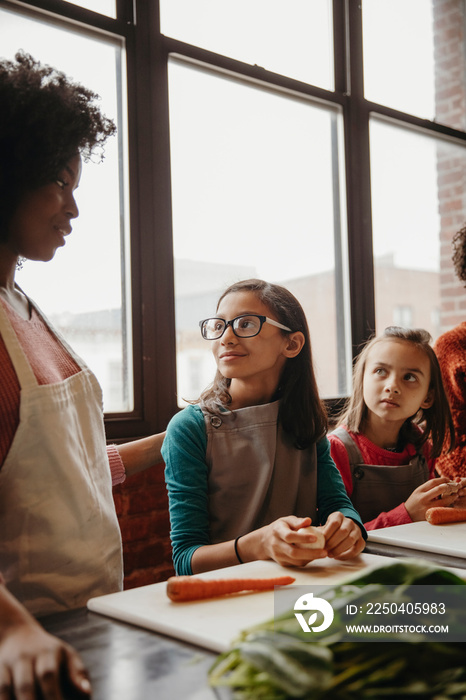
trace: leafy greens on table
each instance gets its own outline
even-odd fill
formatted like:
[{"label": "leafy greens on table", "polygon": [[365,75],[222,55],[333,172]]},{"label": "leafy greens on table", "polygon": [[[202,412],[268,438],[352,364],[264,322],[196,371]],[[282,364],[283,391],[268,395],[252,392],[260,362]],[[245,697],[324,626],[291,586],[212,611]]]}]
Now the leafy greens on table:
[{"label": "leafy greens on table", "polygon": [[[295,610],[291,609],[283,615],[244,631],[231,649],[218,657],[209,673],[209,681],[212,687],[228,686],[234,697],[243,700],[284,700],[288,698],[301,698],[305,700],[430,700],[466,700],[466,642],[422,642],[414,635],[398,635],[395,641],[344,641],[342,633],[331,633],[330,629],[316,641],[309,642],[306,634],[296,625]],[[438,587],[465,586],[466,582],[454,573],[422,561],[403,560],[375,568],[364,574],[336,586],[330,586],[324,590],[330,594],[335,616],[348,604],[360,603],[363,596],[383,596],[387,586],[394,587],[402,600],[410,586],[427,585]],[[450,614],[466,632],[466,614],[465,597],[460,596]]]}]

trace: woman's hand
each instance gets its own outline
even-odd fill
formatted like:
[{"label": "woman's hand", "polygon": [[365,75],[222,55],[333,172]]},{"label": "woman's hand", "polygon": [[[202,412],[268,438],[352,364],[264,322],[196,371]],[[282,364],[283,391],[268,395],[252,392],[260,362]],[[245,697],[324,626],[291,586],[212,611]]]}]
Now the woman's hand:
[{"label": "woman's hand", "polygon": [[3,590],[0,596],[0,700],[63,700],[71,698],[89,698],[91,689],[85,668],[79,656],[69,645],[46,632],[33,617]]},{"label": "woman's hand", "polygon": [[0,699],[31,700],[38,698],[49,700],[61,700],[72,697],[79,698],[90,697],[90,684],[83,664],[76,652],[64,642],[50,635],[36,623],[21,626],[0,643]]},{"label": "woman's hand", "polygon": [[322,529],[324,535],[326,540],[326,550],[329,557],[344,560],[353,558],[362,552],[365,546],[365,542],[360,527],[351,519],[345,516],[340,511],[331,513]]},{"label": "woman's hand", "polygon": [[461,491],[458,493],[450,493],[449,485],[450,481],[447,477],[439,477],[427,481],[415,489],[405,503],[406,510],[413,521],[420,521],[425,520],[425,514],[428,509],[432,507],[441,506],[447,507],[458,502],[461,497]]}]

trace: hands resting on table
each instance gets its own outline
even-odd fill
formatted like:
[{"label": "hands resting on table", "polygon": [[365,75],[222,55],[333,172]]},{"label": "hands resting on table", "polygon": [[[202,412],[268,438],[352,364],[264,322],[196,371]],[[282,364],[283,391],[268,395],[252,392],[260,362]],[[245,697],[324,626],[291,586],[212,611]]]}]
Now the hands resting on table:
[{"label": "hands resting on table", "polygon": [[41,626],[10,593],[0,584],[0,700],[63,700],[67,698],[79,698],[83,700],[90,697],[91,688],[85,667],[78,654],[69,645],[46,632]]},{"label": "hands resting on table", "polygon": [[311,542],[314,538],[301,529],[310,526],[312,522],[310,517],[300,518],[292,515],[279,518],[271,523],[243,536],[239,541],[240,554],[243,561],[252,561],[256,559],[271,559],[283,566],[293,566],[302,567],[314,560],[327,557],[344,560],[350,559],[358,555],[365,548],[365,542],[360,529],[356,522],[345,516],[340,512],[333,512],[328,517],[326,523],[318,528],[325,537],[325,549],[306,549],[306,543]]}]

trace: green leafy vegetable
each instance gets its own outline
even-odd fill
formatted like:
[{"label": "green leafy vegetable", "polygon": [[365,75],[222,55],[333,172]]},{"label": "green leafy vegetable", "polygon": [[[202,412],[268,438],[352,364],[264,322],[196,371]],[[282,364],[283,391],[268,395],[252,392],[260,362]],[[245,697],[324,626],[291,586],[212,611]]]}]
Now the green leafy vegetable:
[{"label": "green leafy vegetable", "polygon": [[[299,629],[293,609],[280,616],[243,632],[231,650],[219,656],[208,674],[211,686],[229,686],[234,697],[243,700],[285,700],[290,697],[306,700],[435,700],[466,700],[466,643],[418,641],[413,635],[396,636],[404,641],[383,642],[365,641],[358,642],[344,641],[341,633],[331,633],[330,629],[315,641],[309,642],[305,632]],[[437,590],[450,586],[465,586],[466,582],[451,572],[420,561],[403,560],[376,568],[336,586],[330,586],[322,591],[331,602],[336,617],[350,603],[358,603],[363,599],[380,598],[385,586],[395,586],[400,601],[412,585],[435,585]],[[456,621],[466,630],[466,611],[460,597],[453,613]]]}]

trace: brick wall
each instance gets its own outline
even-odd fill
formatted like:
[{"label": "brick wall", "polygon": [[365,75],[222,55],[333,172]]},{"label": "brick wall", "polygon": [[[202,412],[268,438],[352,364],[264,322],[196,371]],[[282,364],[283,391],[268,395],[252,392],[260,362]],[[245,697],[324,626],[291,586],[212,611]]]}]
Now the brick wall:
[{"label": "brick wall", "polygon": [[168,501],[164,479],[164,465],[160,464],[152,468],[129,477],[125,482],[114,488],[114,500],[122,534],[125,578],[123,586],[127,589],[162,581],[174,574],[172,563],[169,533]]},{"label": "brick wall", "polygon": [[[445,142],[439,142],[437,150],[437,172],[440,224],[440,264],[441,268],[440,287],[440,332],[446,331],[466,319],[466,291],[463,286],[456,278],[453,270],[451,241],[453,236],[466,222],[466,150]],[[465,29],[464,2],[460,0],[433,0],[436,115],[437,120],[449,126],[464,130],[466,126],[466,78],[464,49]]]}]

